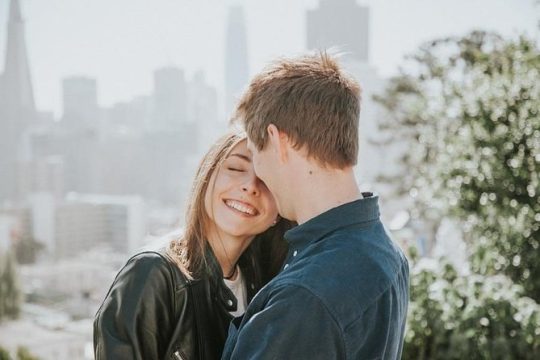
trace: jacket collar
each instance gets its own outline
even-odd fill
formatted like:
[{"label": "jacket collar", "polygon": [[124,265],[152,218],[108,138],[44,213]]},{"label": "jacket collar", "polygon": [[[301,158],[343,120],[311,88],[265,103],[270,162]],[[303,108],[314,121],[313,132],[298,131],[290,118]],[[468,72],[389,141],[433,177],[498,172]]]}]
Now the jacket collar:
[{"label": "jacket collar", "polygon": [[[237,300],[233,293],[223,281],[223,275],[221,267],[211,247],[209,245],[206,249],[205,255],[207,263],[206,275],[208,279],[209,284],[213,290],[214,294],[221,303],[229,312],[237,310]],[[241,269],[246,287],[248,303],[261,286],[260,282],[255,274],[256,270],[256,264],[252,261],[253,256],[251,248],[249,246],[241,256],[238,262],[238,265]]]},{"label": "jacket collar", "polygon": [[350,202],[331,209],[286,232],[285,238],[289,244],[290,248],[301,249],[312,243],[317,241],[334,231],[351,225],[364,223],[379,219],[378,195],[364,191],[362,199]]}]

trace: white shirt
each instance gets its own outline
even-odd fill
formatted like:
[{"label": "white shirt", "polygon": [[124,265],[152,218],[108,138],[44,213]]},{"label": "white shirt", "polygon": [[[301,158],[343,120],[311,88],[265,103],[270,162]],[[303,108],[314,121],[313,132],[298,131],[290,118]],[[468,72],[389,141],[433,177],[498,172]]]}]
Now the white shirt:
[{"label": "white shirt", "polygon": [[231,280],[223,279],[225,284],[231,291],[237,299],[237,310],[229,313],[235,317],[241,316],[244,313],[247,306],[247,296],[245,283],[243,275],[239,267],[237,269],[238,273],[235,279]]}]

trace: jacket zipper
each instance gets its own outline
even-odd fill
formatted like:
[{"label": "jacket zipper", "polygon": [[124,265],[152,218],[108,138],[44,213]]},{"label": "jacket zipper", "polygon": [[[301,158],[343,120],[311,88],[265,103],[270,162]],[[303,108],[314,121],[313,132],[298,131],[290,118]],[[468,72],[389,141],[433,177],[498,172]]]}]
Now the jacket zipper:
[{"label": "jacket zipper", "polygon": [[174,359],[179,360],[188,360],[185,357],[184,358],[180,352],[180,350],[178,350],[173,353],[173,355]]}]

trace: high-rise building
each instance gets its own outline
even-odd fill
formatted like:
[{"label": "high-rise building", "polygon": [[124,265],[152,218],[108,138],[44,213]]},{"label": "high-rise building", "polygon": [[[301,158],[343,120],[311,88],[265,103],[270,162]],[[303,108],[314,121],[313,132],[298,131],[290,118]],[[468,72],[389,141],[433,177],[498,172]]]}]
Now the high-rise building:
[{"label": "high-rise building", "polygon": [[165,67],[159,69],[154,72],[154,107],[152,123],[152,128],[156,130],[178,130],[182,128],[187,119],[187,102],[186,85],[183,70],[176,67]]},{"label": "high-rise building", "polygon": [[118,252],[126,254],[132,252],[142,245],[146,233],[145,218],[145,206],[143,200],[138,196],[117,196],[69,194],[64,201],[56,201],[47,192],[33,195],[32,202],[32,213],[34,236],[46,245],[46,250],[56,258],[64,258],[78,254],[98,246],[107,246]]},{"label": "high-rise building", "polygon": [[16,198],[17,162],[20,156],[20,139],[26,128],[36,120],[36,113],[33,90],[29,68],[25,40],[24,23],[21,12],[19,0],[11,0],[10,5],[8,22],[4,72],[0,78],[0,173],[0,201]]},{"label": "high-rise building", "polygon": [[189,99],[188,108],[190,121],[195,124],[195,134],[192,135],[196,137],[195,152],[198,157],[200,153],[204,153],[217,138],[221,134],[225,132],[227,122],[223,119],[218,119],[218,113],[217,94],[215,88],[206,83],[204,72],[200,71],[195,74],[193,78],[189,83]]},{"label": "high-rise building", "polygon": [[45,156],[36,158],[21,164],[22,175],[19,181],[19,187],[22,193],[27,194],[31,194],[37,192],[47,192],[53,194],[57,199],[61,199],[64,195],[64,164],[63,157],[58,155],[54,156]]},{"label": "high-rise building", "polygon": [[99,111],[97,97],[97,83],[95,79],[86,77],[76,76],[63,79],[62,83],[63,97],[63,121],[66,127],[72,129],[78,129],[97,128],[99,125]]},{"label": "high-rise building", "polygon": [[225,116],[229,116],[234,106],[244,87],[248,84],[249,76],[248,55],[244,12],[242,6],[231,6],[229,10],[227,23],[226,40],[225,69]]},{"label": "high-rise building", "polygon": [[[25,39],[24,22],[18,0],[11,0],[10,7],[7,30],[7,42],[5,58],[5,66],[2,80],[4,92],[2,97],[3,107],[9,106],[11,111],[20,113],[24,112],[35,113],[35,104],[26,48]],[[18,119],[9,119],[13,121]],[[24,119],[18,121],[24,121]]]},{"label": "high-rise building", "polygon": [[97,172],[98,164],[97,151],[99,146],[102,112],[98,105],[97,96],[97,84],[95,79],[81,76],[75,76],[63,79],[62,83],[63,99],[63,116],[60,125],[64,134],[62,138],[62,146],[59,153],[64,158],[65,190],[78,192],[91,193],[96,191],[99,174]]},{"label": "high-rise building", "polygon": [[376,183],[383,170],[387,170],[392,165],[385,165],[384,169],[379,165],[394,156],[388,147],[381,148],[377,143],[381,140],[381,133],[379,129],[379,120],[382,115],[382,109],[373,99],[373,95],[380,93],[384,89],[385,80],[379,76],[376,68],[369,63],[369,8],[357,5],[356,0],[321,0],[318,9],[308,10],[307,17],[307,48],[322,50],[332,48],[344,54],[339,57],[340,64],[358,81],[362,89],[362,99],[360,119],[358,166],[354,169],[362,190],[372,189],[372,185]]},{"label": "high-rise building", "polygon": [[121,102],[113,104],[110,108],[104,109],[104,124],[102,132],[106,134],[122,132],[125,133],[139,133],[152,127],[152,107],[153,97],[148,95],[143,95],[141,96],[137,96],[129,101]]},{"label": "high-rise building", "polygon": [[308,10],[307,17],[307,44],[309,49],[321,49],[336,48],[340,51],[346,53],[355,60],[363,62],[368,62],[369,58],[369,8],[357,5],[356,0],[321,0],[318,9]]}]

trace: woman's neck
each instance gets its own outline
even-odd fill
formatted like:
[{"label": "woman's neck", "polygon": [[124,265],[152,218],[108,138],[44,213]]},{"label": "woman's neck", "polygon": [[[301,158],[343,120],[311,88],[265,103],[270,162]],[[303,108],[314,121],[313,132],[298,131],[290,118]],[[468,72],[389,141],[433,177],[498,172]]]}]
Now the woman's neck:
[{"label": "woman's neck", "polygon": [[254,237],[250,236],[237,237],[214,230],[209,232],[208,237],[209,244],[210,244],[220,266],[224,277],[234,277],[235,267],[241,255],[250,244]]}]

